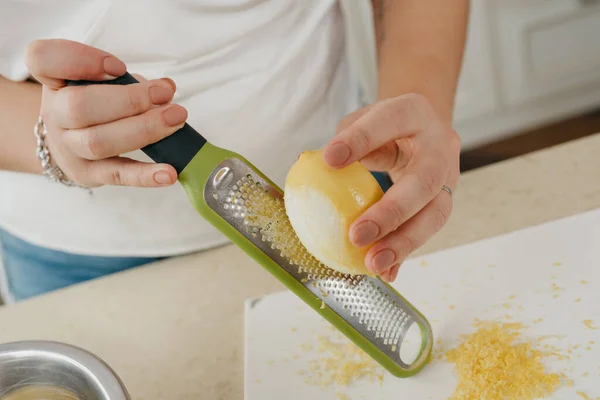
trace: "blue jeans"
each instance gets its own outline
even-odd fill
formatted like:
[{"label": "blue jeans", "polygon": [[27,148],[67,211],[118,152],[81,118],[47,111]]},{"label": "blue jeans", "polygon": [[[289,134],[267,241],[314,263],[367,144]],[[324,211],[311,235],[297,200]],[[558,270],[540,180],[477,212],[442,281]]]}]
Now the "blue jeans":
[{"label": "blue jeans", "polygon": [[125,257],[105,257],[78,255],[49,249],[33,245],[0,229],[0,244],[2,248],[2,264],[7,280],[7,287],[12,301],[20,301],[75,284],[114,273],[159,260],[159,258]]}]

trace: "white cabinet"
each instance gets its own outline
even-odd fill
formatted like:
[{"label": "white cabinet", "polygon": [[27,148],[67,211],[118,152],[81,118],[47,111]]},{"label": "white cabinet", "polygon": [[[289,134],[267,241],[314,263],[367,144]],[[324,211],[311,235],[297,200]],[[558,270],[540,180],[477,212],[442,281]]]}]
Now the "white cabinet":
[{"label": "white cabinet", "polygon": [[462,137],[464,147],[468,148],[504,137],[536,125],[547,123],[600,106],[600,0],[472,0],[469,30],[463,68],[458,89],[455,116],[455,125]]},{"label": "white cabinet", "polygon": [[493,74],[491,38],[486,33],[486,13],[487,3],[483,1],[474,1],[471,7],[470,21],[461,74],[457,90],[455,118],[456,121],[467,120],[493,111],[497,106],[497,99],[494,87],[495,83]]},{"label": "white cabinet", "polygon": [[600,80],[600,6],[591,5],[575,0],[495,0],[490,10],[495,20],[495,33],[498,45],[496,54],[498,58],[502,94],[507,104],[517,105],[539,97],[554,95],[566,90],[584,87]]}]

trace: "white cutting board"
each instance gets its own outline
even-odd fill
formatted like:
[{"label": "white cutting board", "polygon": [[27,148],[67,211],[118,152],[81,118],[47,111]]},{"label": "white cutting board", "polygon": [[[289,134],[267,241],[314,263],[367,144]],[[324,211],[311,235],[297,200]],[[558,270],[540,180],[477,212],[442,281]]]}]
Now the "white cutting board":
[{"label": "white cutting board", "polygon": [[[459,335],[472,332],[474,319],[491,320],[509,314],[513,320],[531,324],[533,320],[544,319],[526,330],[526,335],[534,338],[544,335],[567,335],[564,339],[547,342],[565,349],[581,343],[571,360],[546,364],[560,371],[567,367],[567,376],[574,380],[574,386],[560,389],[550,399],[583,399],[575,392],[582,391],[592,399],[600,398],[600,330],[588,329],[582,321],[590,319],[600,328],[600,209],[582,214],[411,260],[404,264],[393,286],[418,308],[430,320],[436,340],[440,339],[446,347],[456,345]],[[342,392],[350,399],[396,399],[441,400],[451,396],[457,381],[450,364],[437,360],[413,378],[401,379],[386,373],[383,383],[359,382],[347,388],[322,388],[308,385],[298,371],[307,368],[308,360],[320,356],[315,352],[304,352],[300,345],[309,341],[317,347],[317,334],[333,335],[329,323],[289,292],[282,292],[247,302],[245,328],[245,400],[283,399],[347,399],[337,394]],[[595,341],[590,350],[584,349],[590,341]],[[558,285],[562,290],[553,290],[553,284]]]}]

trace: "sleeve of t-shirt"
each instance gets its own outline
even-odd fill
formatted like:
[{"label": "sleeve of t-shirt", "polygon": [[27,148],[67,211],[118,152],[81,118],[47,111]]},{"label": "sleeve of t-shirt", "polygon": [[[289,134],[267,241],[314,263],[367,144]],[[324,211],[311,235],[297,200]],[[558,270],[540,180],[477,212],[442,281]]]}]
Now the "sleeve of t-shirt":
[{"label": "sleeve of t-shirt", "polygon": [[26,51],[28,44],[38,39],[47,39],[56,38],[83,41],[91,28],[101,9],[99,8],[104,1],[88,0],[1,0],[0,11],[0,76],[15,81],[26,80],[29,76],[25,61]]}]

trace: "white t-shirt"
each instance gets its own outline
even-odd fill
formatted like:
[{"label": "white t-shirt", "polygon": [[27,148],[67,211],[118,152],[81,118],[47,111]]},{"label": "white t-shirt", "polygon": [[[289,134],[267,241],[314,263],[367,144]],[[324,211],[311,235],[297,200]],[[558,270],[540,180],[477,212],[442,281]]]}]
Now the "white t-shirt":
[{"label": "white t-shirt", "polygon": [[[25,80],[28,75],[24,62],[24,51],[28,43],[39,38],[67,38],[112,52],[127,64],[128,70],[151,79],[165,76],[174,79],[178,88],[174,101],[186,107],[189,115],[188,123],[215,145],[240,153],[279,185],[283,185],[286,173],[301,151],[323,147],[333,135],[339,118],[360,106],[358,78],[350,72],[346,54],[343,13],[337,0],[57,0],[51,1],[3,0],[0,17],[0,75],[13,80]],[[179,183],[167,188],[139,188],[108,186],[96,188],[92,197],[80,190],[52,183],[42,176],[0,171],[0,227],[37,245],[80,254],[123,256],[168,256],[204,249],[227,242],[221,234],[194,211]],[[142,160],[150,160],[140,151],[125,155]]]}]

